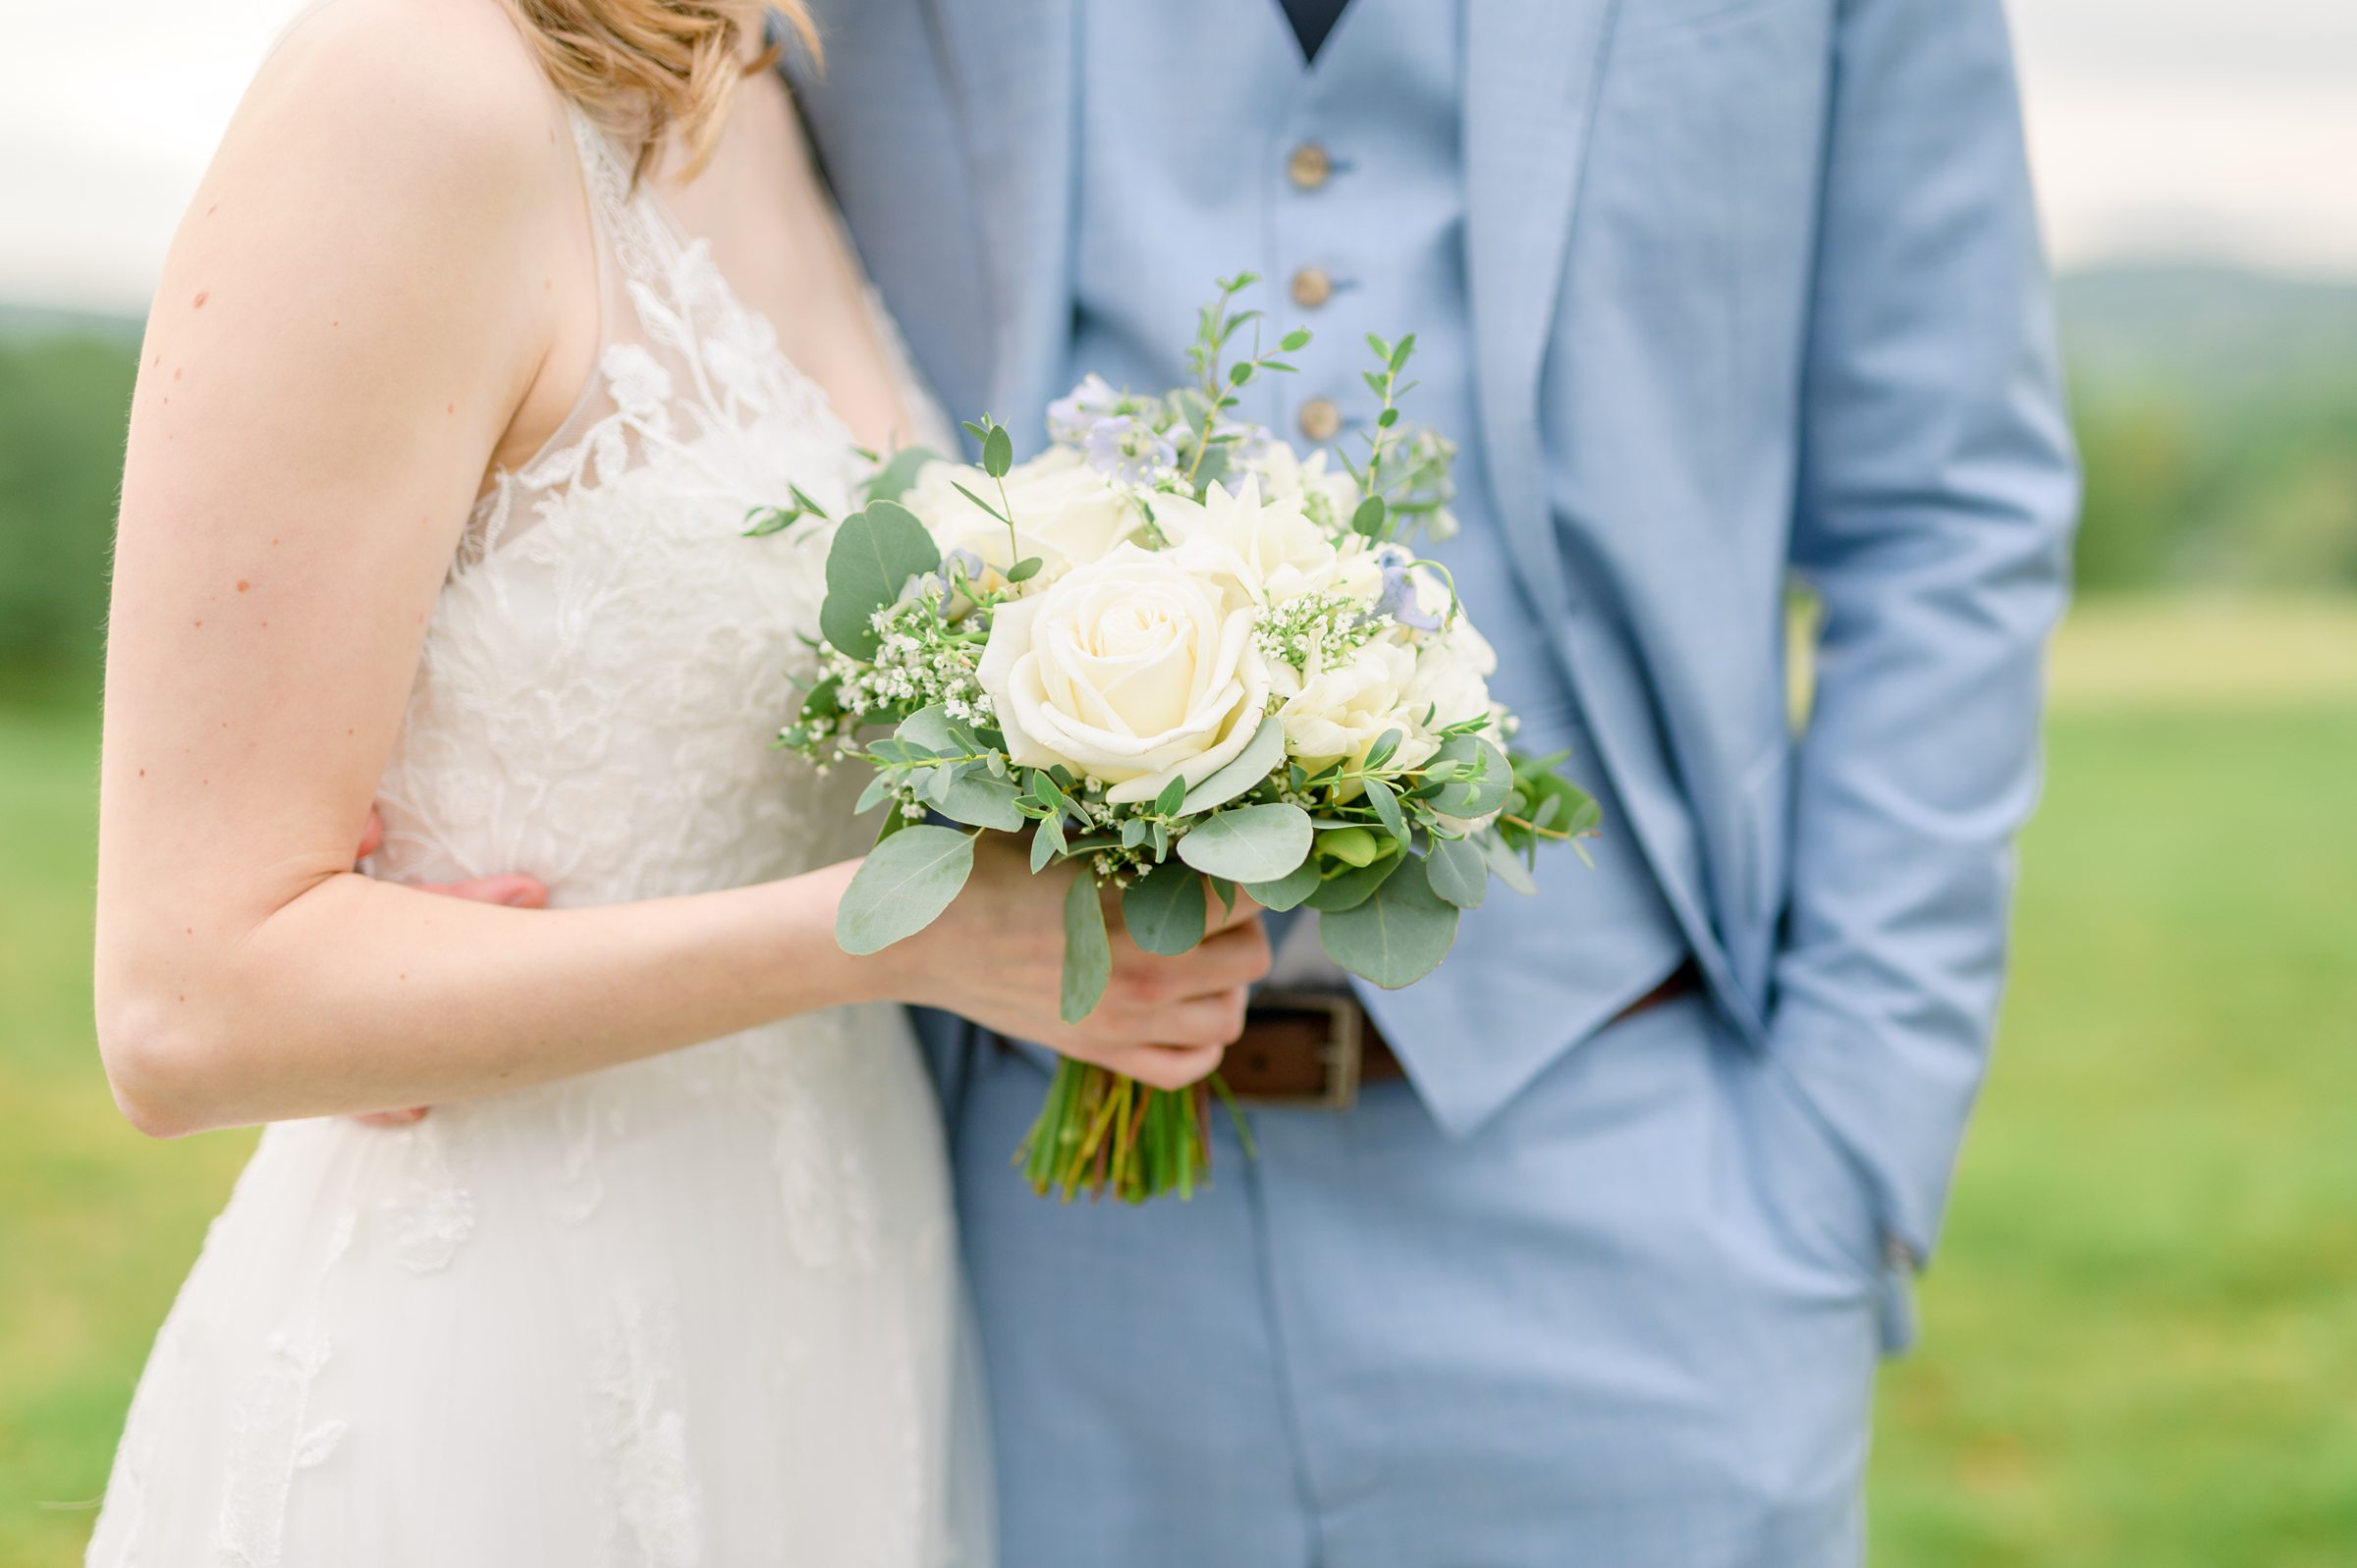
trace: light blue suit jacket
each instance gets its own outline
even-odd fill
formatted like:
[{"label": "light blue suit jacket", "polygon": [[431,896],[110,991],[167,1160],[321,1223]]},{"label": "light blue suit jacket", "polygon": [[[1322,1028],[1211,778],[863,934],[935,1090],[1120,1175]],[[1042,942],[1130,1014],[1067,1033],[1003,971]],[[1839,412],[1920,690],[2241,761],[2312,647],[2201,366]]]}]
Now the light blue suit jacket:
[{"label": "light blue suit jacket", "polygon": [[[2035,795],[2042,649],[2062,605],[2077,485],[2050,335],[2045,279],[2000,0],[1467,0],[1463,142],[1481,428],[1464,442],[1639,838],[1726,1018],[1782,1066],[1869,1187],[1887,1232],[1918,1259],[1930,1251],[1965,1120],[1986,1061],[2002,972],[2012,839]],[[828,67],[796,86],[827,170],[868,265],[936,386],[957,412],[992,411],[1031,438],[1065,369],[1072,301],[1075,0],[845,0],[820,6]],[[1797,738],[1788,724],[1782,631],[1790,576],[1822,601],[1814,709]],[[1498,1108],[1449,1097],[1433,1095],[1444,1123],[1461,1131]],[[1482,986],[1481,954],[1461,951],[1428,985]]]}]

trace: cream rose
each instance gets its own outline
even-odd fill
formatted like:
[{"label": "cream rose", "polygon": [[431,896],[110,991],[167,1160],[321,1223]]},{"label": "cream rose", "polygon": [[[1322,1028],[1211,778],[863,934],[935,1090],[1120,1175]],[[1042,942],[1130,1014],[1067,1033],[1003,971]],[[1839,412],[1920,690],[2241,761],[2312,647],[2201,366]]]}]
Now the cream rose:
[{"label": "cream rose", "polygon": [[1346,469],[1332,463],[1327,449],[1316,450],[1305,460],[1284,442],[1272,440],[1262,444],[1242,466],[1261,480],[1261,494],[1273,501],[1297,501],[1310,511],[1310,497],[1318,498],[1316,506],[1327,513],[1339,527],[1351,516],[1361,496],[1358,482]]},{"label": "cream rose", "polygon": [[1412,767],[1431,755],[1438,743],[1423,734],[1408,707],[1408,692],[1416,672],[1416,651],[1398,642],[1378,638],[1330,663],[1316,650],[1300,672],[1280,661],[1273,663],[1274,690],[1281,703],[1276,711],[1285,728],[1289,751],[1312,770],[1338,760],[1361,761],[1385,731],[1398,729],[1403,735],[1394,759],[1398,765]]},{"label": "cream rose", "polygon": [[984,585],[992,585],[1017,560],[1035,556],[1043,560],[1042,580],[1101,558],[1143,525],[1135,508],[1073,451],[1058,448],[1011,469],[1004,480],[1015,533],[957,490],[958,484],[997,504],[997,485],[979,468],[943,461],[926,464],[901,501],[925,525],[944,555],[961,549],[984,563]]},{"label": "cream rose", "polygon": [[1404,690],[1404,707],[1421,722],[1430,709],[1430,729],[1437,730],[1489,714],[1496,718],[1503,713],[1491,700],[1486,678],[1498,669],[1497,653],[1484,637],[1461,613],[1442,632],[1419,639],[1415,667]]},{"label": "cream rose", "polygon": [[1154,501],[1156,526],[1194,569],[1228,576],[1246,597],[1264,604],[1283,603],[1308,593],[1340,588],[1369,597],[1379,584],[1380,570],[1363,553],[1355,536],[1343,549],[1303,512],[1300,499],[1263,500],[1257,477],[1247,477],[1235,492],[1213,484],[1200,504],[1184,497],[1163,496]]},{"label": "cream rose", "polygon": [[997,607],[978,673],[1014,761],[1034,768],[1059,764],[1108,784],[1107,799],[1116,803],[1153,800],[1175,777],[1195,784],[1240,752],[1257,729],[1269,701],[1269,674],[1253,637],[1252,610],[1166,556],[1124,543],[1101,561],[1074,568],[1044,590]]},{"label": "cream rose", "polygon": [[[1430,750],[1438,744],[1424,736],[1488,714],[1494,724],[1479,734],[1493,745],[1505,750],[1508,714],[1492,700],[1486,681],[1499,663],[1493,647],[1463,615],[1458,615],[1444,632],[1419,639],[1415,667],[1404,691],[1406,710],[1417,724],[1419,740]],[[1442,820],[1460,833],[1473,833],[1495,821],[1496,811],[1470,820],[1442,814]]]}]

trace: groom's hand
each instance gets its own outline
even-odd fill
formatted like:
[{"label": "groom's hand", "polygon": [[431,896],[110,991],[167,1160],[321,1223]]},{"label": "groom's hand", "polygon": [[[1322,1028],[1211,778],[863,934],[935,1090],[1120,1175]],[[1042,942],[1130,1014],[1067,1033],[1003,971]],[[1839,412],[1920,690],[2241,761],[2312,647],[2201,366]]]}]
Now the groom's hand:
[{"label": "groom's hand", "polygon": [[1257,905],[1240,896],[1232,910],[1210,897],[1205,939],[1186,953],[1167,957],[1145,952],[1127,936],[1116,897],[1107,894],[1106,920],[1112,959],[1110,978],[1097,1007],[1077,1025],[1067,1025],[1060,1014],[1064,944],[1062,908],[1071,870],[1031,874],[1023,848],[1008,836],[983,835],[966,888],[932,927],[889,950],[908,948],[909,1000],[958,1013],[1006,1038],[1036,1042],[1069,1056],[1100,1065],[1158,1088],[1178,1089],[1210,1075],[1243,1028],[1249,988],[1268,973],[1272,955]]},{"label": "groom's hand", "polygon": [[[540,908],[546,905],[548,894],[545,886],[526,875],[507,875],[443,884],[418,884],[416,890],[467,900],[522,908]],[[427,1115],[426,1107],[363,1114],[353,1119],[372,1126],[400,1126],[414,1123]],[[381,815],[372,807],[356,852],[356,861],[367,859],[381,846],[385,831]]]}]

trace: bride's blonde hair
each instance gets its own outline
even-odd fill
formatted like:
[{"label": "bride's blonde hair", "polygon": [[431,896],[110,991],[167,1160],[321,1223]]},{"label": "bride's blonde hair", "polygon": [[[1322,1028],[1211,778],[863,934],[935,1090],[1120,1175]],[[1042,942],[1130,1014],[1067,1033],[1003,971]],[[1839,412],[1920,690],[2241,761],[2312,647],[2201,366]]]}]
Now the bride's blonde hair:
[{"label": "bride's blonde hair", "polygon": [[815,58],[820,40],[804,0],[785,0],[771,7],[756,0],[506,0],[556,87],[635,151],[637,172],[642,175],[665,140],[676,136],[686,155],[681,175],[691,178],[709,159],[739,86],[747,77],[774,64],[778,51],[773,44],[747,67],[746,48],[763,36],[765,15],[774,8]]}]

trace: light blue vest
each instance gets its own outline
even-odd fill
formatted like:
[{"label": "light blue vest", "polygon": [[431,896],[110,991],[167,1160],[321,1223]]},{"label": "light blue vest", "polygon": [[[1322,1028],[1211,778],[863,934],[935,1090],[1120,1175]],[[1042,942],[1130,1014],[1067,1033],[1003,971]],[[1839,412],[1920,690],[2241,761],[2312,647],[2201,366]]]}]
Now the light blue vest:
[{"label": "light blue vest", "polygon": [[[1255,382],[1240,411],[1306,449],[1319,444],[1302,409],[1325,399],[1344,416],[1339,444],[1356,460],[1374,404],[1359,375],[1372,364],[1366,335],[1417,334],[1408,415],[1459,440],[1457,537],[1432,552],[1452,569],[1469,612],[1502,656],[1493,691],[1522,717],[1522,748],[1571,751],[1570,773],[1601,798],[1605,827],[1592,874],[1567,849],[1543,854],[1535,899],[1499,890],[1466,922],[1443,975],[1399,993],[1366,992],[1370,1009],[1421,1081],[1484,1072],[1481,1046],[1499,1028],[1527,1035],[1535,1018],[1562,1045],[1581,1038],[1668,975],[1686,945],[1631,832],[1516,575],[1489,497],[1478,444],[1461,140],[1461,22],[1457,0],[1355,0],[1308,70],[1277,0],[1198,0],[1185,6],[1103,5],[1081,11],[1072,356],[1068,382],[1092,369],[1116,385],[1155,391],[1186,380],[1181,352],[1214,278],[1251,269],[1266,280],[1247,302],[1268,310],[1274,336],[1298,323],[1316,333],[1293,374]],[[1296,303],[1293,285],[1306,268],[1332,284],[1322,303]],[[1182,70],[1128,70],[1140,58],[1188,62]],[[1152,158],[1122,157],[1121,149],[1153,148]]]}]

